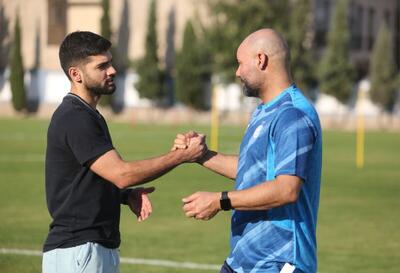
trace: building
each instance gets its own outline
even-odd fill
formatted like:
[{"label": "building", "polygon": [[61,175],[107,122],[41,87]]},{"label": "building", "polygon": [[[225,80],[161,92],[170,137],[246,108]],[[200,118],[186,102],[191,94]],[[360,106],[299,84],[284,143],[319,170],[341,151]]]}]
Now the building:
[{"label": "building", "polygon": [[[34,100],[38,99],[44,103],[58,103],[69,88],[68,82],[59,66],[58,55],[58,46],[67,33],[77,30],[87,30],[100,33],[100,22],[102,14],[101,0],[20,0],[8,1],[0,0],[0,8],[4,10],[4,16],[9,19],[8,30],[8,36],[12,35],[13,24],[17,13],[19,14],[22,32],[22,51],[25,69],[30,70],[35,67],[40,67],[36,81],[37,92],[29,92],[28,97]],[[119,52],[125,52],[127,59],[132,60],[136,59],[144,54],[145,42],[145,34],[147,30],[147,17],[150,0],[110,0],[110,15],[114,41],[117,41]],[[157,2],[157,23],[159,50],[160,59],[162,64],[173,61],[175,48],[180,44],[184,26],[188,18],[200,13],[198,6],[199,1],[191,0],[164,0]],[[127,106],[142,105],[149,104],[145,100],[141,101],[133,87],[135,75],[130,73],[122,85],[128,87],[120,99],[124,101]],[[0,92],[0,101],[8,100],[10,96],[9,92]]]},{"label": "building", "polygon": [[[28,71],[34,68],[39,68],[37,74],[27,73],[28,91],[28,99],[38,101],[42,104],[58,104],[69,88],[69,84],[58,64],[58,47],[64,36],[71,31],[80,30],[88,30],[100,33],[100,19],[102,15],[101,0],[16,0],[10,1],[0,0],[0,14],[8,20],[8,40],[11,34],[17,12],[21,20],[24,66]],[[351,61],[356,64],[359,80],[367,75],[370,52],[380,24],[385,19],[393,35],[393,41],[397,60],[399,64],[400,41],[399,32],[399,0],[348,0],[349,7],[348,11],[351,40]],[[134,60],[142,56],[145,49],[145,34],[147,30],[147,17],[150,0],[110,0],[110,14],[113,33],[113,40],[118,42],[118,52],[123,52],[127,59]],[[203,6],[208,0],[158,0],[157,5],[157,27],[159,42],[159,54],[162,65],[168,68],[173,62],[176,48],[179,48],[185,23],[190,18],[197,17],[207,20],[207,14]],[[324,49],[329,28],[331,13],[336,0],[311,0],[314,13],[314,29],[315,45],[320,52]],[[117,99],[126,106],[147,106],[149,102],[139,98],[138,94],[134,87],[136,73],[130,72],[123,78],[117,79],[118,90],[123,90],[118,94]],[[234,93],[235,101],[228,97],[228,92],[221,91],[222,96],[226,96],[221,107],[226,110],[238,110],[241,91],[236,88]],[[0,101],[9,101],[10,96],[9,88],[3,78],[0,82]]]},{"label": "building", "polygon": [[[375,39],[381,23],[385,21],[393,36],[392,39],[396,58],[396,62],[399,67],[400,63],[400,46],[399,15],[400,1],[396,0],[348,0],[348,18],[350,37],[350,55],[353,63],[356,67],[359,80],[368,74],[369,58],[373,45]],[[314,0],[315,20],[315,44],[318,49],[323,49],[326,44],[332,12],[334,5],[337,0]]]}]

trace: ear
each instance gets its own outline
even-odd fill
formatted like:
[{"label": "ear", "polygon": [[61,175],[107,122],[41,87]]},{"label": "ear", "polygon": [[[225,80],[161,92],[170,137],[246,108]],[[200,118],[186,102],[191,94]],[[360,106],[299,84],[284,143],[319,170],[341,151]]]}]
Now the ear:
[{"label": "ear", "polygon": [[258,61],[257,59],[258,63],[256,64],[258,64],[258,68],[261,70],[265,70],[268,65],[268,56],[264,53],[258,53],[257,55]]},{"label": "ear", "polygon": [[68,69],[68,73],[72,81],[75,82],[81,83],[82,82],[82,78],[81,71],[76,67],[71,67]]}]

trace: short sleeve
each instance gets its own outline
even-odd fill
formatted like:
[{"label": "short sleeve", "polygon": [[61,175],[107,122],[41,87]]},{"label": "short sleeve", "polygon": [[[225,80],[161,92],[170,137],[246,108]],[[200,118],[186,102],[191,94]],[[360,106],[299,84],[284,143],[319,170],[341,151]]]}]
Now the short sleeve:
[{"label": "short sleeve", "polygon": [[85,164],[108,151],[113,149],[112,141],[110,139],[108,130],[106,125],[102,126],[102,120],[86,113],[81,115],[75,115],[70,119],[70,123],[66,125],[66,140],[75,157],[81,165],[85,165]]},{"label": "short sleeve", "polygon": [[301,110],[291,107],[284,110],[278,115],[275,127],[273,133],[273,138],[275,150],[275,176],[282,175],[294,175],[299,177],[305,181],[307,178],[307,172],[309,161],[307,160],[316,140],[316,132],[310,119]]}]

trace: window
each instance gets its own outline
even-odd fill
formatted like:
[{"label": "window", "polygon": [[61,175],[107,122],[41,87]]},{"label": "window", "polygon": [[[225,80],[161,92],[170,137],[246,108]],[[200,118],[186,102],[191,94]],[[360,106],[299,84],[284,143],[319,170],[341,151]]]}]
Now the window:
[{"label": "window", "polygon": [[364,18],[363,17],[363,9],[361,5],[355,5],[355,4],[350,6],[350,18],[349,23],[350,21],[350,25],[351,41],[350,39],[351,47],[352,49],[357,50],[361,49],[361,47],[362,27]]},{"label": "window", "polygon": [[374,32],[375,24],[375,11],[371,6],[368,11],[368,49],[371,50],[373,46],[374,35],[375,31]]},{"label": "window", "polygon": [[62,41],[66,35],[67,23],[67,0],[48,0],[48,27],[47,32],[48,36],[47,43],[50,45],[59,45]]},{"label": "window", "polygon": [[315,33],[315,39],[316,45],[317,47],[321,47],[325,46],[327,33],[329,32],[330,20],[330,4],[329,0],[317,0],[316,3],[315,25],[316,26]]},{"label": "window", "polygon": [[391,14],[389,10],[386,10],[384,13],[384,15],[386,22],[387,27],[391,30],[392,29],[392,25]]}]

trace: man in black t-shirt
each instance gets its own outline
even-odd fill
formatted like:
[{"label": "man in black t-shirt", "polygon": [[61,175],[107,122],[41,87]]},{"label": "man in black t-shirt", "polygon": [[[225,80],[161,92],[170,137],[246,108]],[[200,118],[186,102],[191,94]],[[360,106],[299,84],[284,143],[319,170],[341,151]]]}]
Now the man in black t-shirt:
[{"label": "man in black t-shirt", "polygon": [[111,63],[112,57],[109,51],[111,42],[92,32],[77,31],[68,35],[61,44],[59,53],[60,63],[71,83],[71,89],[53,115],[48,130],[45,170],[46,182],[46,194],[48,209],[53,220],[50,226],[49,233],[43,248],[43,273],[63,272],[110,273],[119,271],[119,257],[117,249],[120,244],[119,222],[120,218],[120,204],[127,204],[137,216],[139,221],[145,220],[151,212],[152,208],[147,194],[152,192],[155,188],[145,188],[127,189],[128,187],[153,180],[166,173],[183,162],[193,162],[202,156],[206,149],[203,137],[195,138],[186,150],[175,150],[154,158],[130,162],[124,161],[113,146],[110,134],[106,122],[96,108],[101,95],[109,95],[115,91],[114,77],[116,72]]}]

